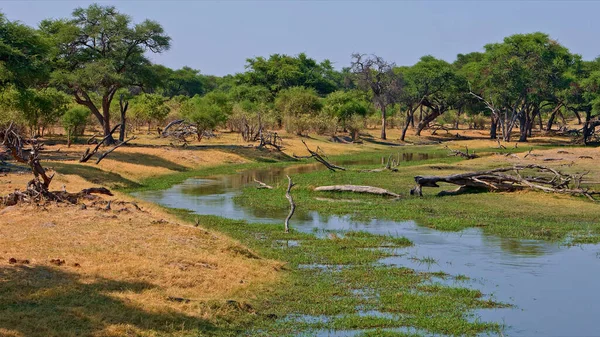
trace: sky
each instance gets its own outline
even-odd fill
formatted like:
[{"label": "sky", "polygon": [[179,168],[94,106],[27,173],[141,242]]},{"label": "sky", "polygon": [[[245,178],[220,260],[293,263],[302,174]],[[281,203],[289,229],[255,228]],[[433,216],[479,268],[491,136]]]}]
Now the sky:
[{"label": "sky", "polygon": [[350,65],[350,57],[353,52],[376,54],[399,65],[413,65],[424,55],[431,55],[452,62],[457,54],[483,50],[485,44],[497,42],[512,34],[542,31],[588,61],[600,55],[600,2],[596,1],[393,1],[144,1],[58,1],[44,0],[32,1],[0,0],[0,10],[12,21],[17,20],[35,27],[45,18],[68,18],[74,8],[86,6],[94,2],[104,5],[115,5],[118,10],[131,16],[135,22],[150,19],[158,21],[172,39],[171,49],[159,55],[150,55],[152,61],[174,68],[189,66],[205,74],[222,76],[243,71],[247,57],[268,56],[275,53],[293,55],[303,52],[319,61],[329,58],[337,69]]}]

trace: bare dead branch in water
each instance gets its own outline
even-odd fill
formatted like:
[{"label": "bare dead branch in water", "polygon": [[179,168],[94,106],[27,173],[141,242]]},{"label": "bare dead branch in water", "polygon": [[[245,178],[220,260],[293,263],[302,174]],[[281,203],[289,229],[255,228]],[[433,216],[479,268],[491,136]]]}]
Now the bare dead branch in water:
[{"label": "bare dead branch in water", "polygon": [[288,200],[290,204],[290,211],[287,217],[286,217],[284,225],[285,225],[285,233],[289,233],[289,221],[293,215],[295,211],[296,206],[290,193],[291,190],[293,186],[295,186],[288,174],[287,178],[288,180],[288,186],[286,192],[286,197]]}]

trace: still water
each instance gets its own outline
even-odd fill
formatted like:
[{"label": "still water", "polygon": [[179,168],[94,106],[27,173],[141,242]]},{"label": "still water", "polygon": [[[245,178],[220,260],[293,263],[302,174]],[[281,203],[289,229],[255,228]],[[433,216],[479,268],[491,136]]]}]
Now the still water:
[{"label": "still water", "polygon": [[[541,241],[508,239],[485,235],[478,229],[469,229],[459,232],[442,232],[420,226],[412,221],[399,222],[374,219],[370,221],[354,221],[348,216],[323,216],[314,211],[299,211],[293,217],[292,224],[295,229],[307,232],[318,230],[360,230],[378,234],[403,235],[415,243],[413,247],[399,249],[397,256],[385,258],[381,262],[392,265],[403,266],[422,271],[442,271],[452,275],[467,275],[470,279],[466,281],[438,281],[478,289],[495,300],[512,304],[512,308],[478,310],[474,316],[484,321],[494,321],[505,325],[504,336],[600,336],[600,292],[597,287],[600,276],[600,245],[565,246]],[[183,208],[205,215],[214,215],[253,222],[281,224],[289,209],[267,212],[241,206],[234,202],[234,196],[256,179],[269,184],[287,183],[285,176],[323,169],[315,163],[267,170],[249,170],[233,175],[219,176],[209,179],[189,179],[166,190],[141,192],[136,195],[143,199],[169,207]],[[403,160],[426,159],[424,154],[404,155]],[[341,164],[378,164],[361,162],[346,162]],[[424,258],[435,263],[423,263]]]}]

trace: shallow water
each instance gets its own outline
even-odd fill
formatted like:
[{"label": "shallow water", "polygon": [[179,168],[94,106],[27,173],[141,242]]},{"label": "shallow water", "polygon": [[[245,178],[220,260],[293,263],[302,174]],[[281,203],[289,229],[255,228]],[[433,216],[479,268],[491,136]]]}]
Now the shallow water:
[{"label": "shallow water", "polygon": [[[292,220],[292,226],[296,229],[307,232],[318,230],[361,230],[377,234],[388,234],[407,237],[416,244],[412,247],[399,249],[397,256],[382,259],[382,263],[408,267],[416,270],[433,272],[442,271],[452,275],[467,275],[470,280],[436,280],[442,283],[480,289],[483,293],[497,301],[513,304],[513,308],[479,310],[474,313],[473,319],[498,322],[505,325],[504,336],[599,336],[600,332],[597,320],[600,315],[600,293],[596,284],[600,278],[600,245],[586,245],[569,247],[541,241],[508,239],[485,235],[477,228],[456,232],[442,232],[419,226],[412,221],[398,222],[374,219],[370,221],[354,221],[348,216],[323,216],[314,211],[296,212]],[[317,164],[310,164],[267,170],[250,170],[233,175],[221,176],[210,179],[191,179],[163,191],[149,191],[136,194],[140,198],[170,207],[184,208],[200,214],[213,215],[253,222],[282,224],[282,220],[287,215],[288,209],[266,212],[237,205],[232,198],[255,179],[275,185],[284,180],[286,174],[297,174],[322,169]],[[322,335],[338,336],[340,332],[322,331]],[[337,164],[381,164],[356,161]],[[425,159],[421,155],[413,159]]]}]

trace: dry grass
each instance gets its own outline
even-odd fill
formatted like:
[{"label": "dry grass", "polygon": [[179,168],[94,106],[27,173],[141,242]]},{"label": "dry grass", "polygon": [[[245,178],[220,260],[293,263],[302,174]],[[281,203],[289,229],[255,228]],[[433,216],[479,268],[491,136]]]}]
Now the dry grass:
[{"label": "dry grass", "polygon": [[[253,254],[239,254],[247,249],[230,238],[182,223],[151,204],[140,203],[143,212],[115,204],[110,212],[91,208],[82,211],[78,206],[49,205],[41,209],[30,206],[16,206],[0,209],[0,332],[0,336],[69,336],[178,335],[177,330],[204,331],[214,328],[214,322],[227,307],[219,304],[231,298],[243,301],[252,297],[250,292],[278,280],[279,262],[247,257]],[[220,137],[193,144],[188,148],[168,146],[169,140],[143,134],[129,146],[120,148],[100,163],[79,164],[77,160],[88,146],[75,144],[69,149],[61,141],[47,147],[45,167],[61,164],[69,166],[81,165],[107,172],[131,181],[187,170],[230,163],[250,162],[247,145],[237,134],[221,133]],[[325,135],[303,138],[311,148],[319,147],[329,155],[384,149],[391,145],[446,140],[451,148],[462,148],[467,144],[471,149],[497,146],[495,141],[487,140],[487,132],[472,130],[458,131],[471,140],[456,141],[455,132],[432,135],[426,130],[421,138],[409,133],[406,143],[399,143],[400,129],[389,129],[387,142],[378,141],[379,130],[374,129],[364,132],[373,135],[362,144],[333,143]],[[581,169],[590,170],[597,177],[600,169],[593,165],[600,153],[596,149],[568,148],[569,154],[558,154],[556,150],[537,150],[525,159],[498,155],[455,164],[463,167],[521,162],[534,162],[557,166],[576,161]],[[72,192],[95,185],[80,176],[57,174],[51,187],[58,189],[63,185]],[[0,176],[0,195],[23,188],[31,177],[28,173]],[[282,132],[286,154],[306,155],[306,151],[299,137]],[[549,195],[541,198],[550,203],[576,207],[579,201]],[[532,142],[562,142],[566,140],[548,137],[536,139]],[[168,296],[192,299],[188,304],[169,301]],[[10,258],[31,261],[28,265],[8,264]],[[132,200],[129,196],[118,194],[112,200]],[[55,266],[50,259],[66,260],[65,265]],[[556,162],[543,162],[543,158],[563,158]],[[527,194],[515,194],[515,198],[529,198]],[[595,160],[578,158],[587,155]]]},{"label": "dry grass", "polygon": [[[0,313],[0,336],[70,336],[93,335],[103,336],[148,335],[172,329],[165,326],[166,322],[191,324],[191,329],[203,330],[210,326],[221,307],[207,306],[207,301],[242,300],[253,297],[248,289],[277,280],[278,261],[248,258],[238,252],[247,250],[237,242],[221,235],[181,223],[149,204],[140,204],[143,211],[113,202],[112,211],[97,210],[92,207],[82,210],[78,206],[50,205],[41,208],[29,205],[8,207],[0,210]],[[12,174],[2,178],[0,193],[5,194],[16,187],[25,185],[29,175]],[[91,185],[77,176],[59,176],[56,181],[65,184],[74,191]],[[168,296],[192,299],[188,304],[169,301]],[[30,265],[8,264],[11,258],[30,261]],[[61,267],[51,263],[52,258],[66,261]],[[126,196],[117,194],[112,200],[129,200]],[[35,307],[28,307],[25,303],[35,303]],[[20,307],[11,307],[12,303],[19,303]]]}]

